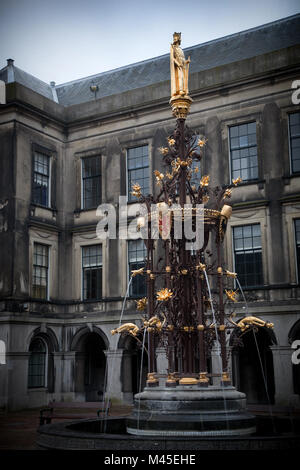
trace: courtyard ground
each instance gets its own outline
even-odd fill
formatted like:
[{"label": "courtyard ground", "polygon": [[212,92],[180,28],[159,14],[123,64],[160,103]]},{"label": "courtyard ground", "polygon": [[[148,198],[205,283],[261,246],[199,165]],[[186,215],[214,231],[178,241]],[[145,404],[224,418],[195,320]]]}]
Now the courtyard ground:
[{"label": "courtyard ground", "polygon": [[[34,409],[29,409],[13,412],[0,412],[0,450],[35,450],[36,431],[39,425],[40,417],[40,411],[41,407]],[[87,403],[56,403],[48,406],[53,406],[55,411],[55,416],[63,416],[64,421],[71,421],[75,419],[84,419],[95,418],[99,409],[100,404],[96,402],[89,402]],[[112,404],[109,413],[110,416],[123,416],[130,413],[131,406]],[[57,422],[55,419],[51,422]]]},{"label": "courtyard ground", "polygon": [[[40,411],[41,407],[33,409],[29,409],[13,412],[0,412],[0,451],[27,450],[36,450],[35,443],[36,435],[36,431],[39,426],[40,418]],[[64,417],[58,421],[71,421],[75,419],[87,419],[97,417],[97,412],[101,404],[98,402],[74,403],[59,403],[49,404],[49,406],[53,406],[56,416]],[[249,411],[257,415],[269,415],[270,411],[274,416],[299,417],[300,410],[295,410],[273,406],[261,405],[248,405]],[[109,413],[110,416],[123,416],[131,413],[131,406],[127,405],[112,404]],[[51,422],[58,422],[55,419]]]}]

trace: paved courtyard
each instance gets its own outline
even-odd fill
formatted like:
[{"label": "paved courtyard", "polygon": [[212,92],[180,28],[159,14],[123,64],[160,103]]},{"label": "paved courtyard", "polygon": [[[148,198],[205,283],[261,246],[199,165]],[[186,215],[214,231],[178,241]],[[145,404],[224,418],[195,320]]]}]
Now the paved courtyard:
[{"label": "paved courtyard", "polygon": [[[35,409],[30,409],[6,413],[0,411],[0,450],[35,450],[36,429],[39,425],[40,413],[40,408]],[[49,405],[54,407],[55,415],[63,417],[63,421],[78,419],[87,419],[97,417],[97,410],[99,410],[100,404],[96,402],[88,403],[60,403]],[[112,416],[125,415],[130,413],[131,407],[123,405],[114,405],[113,403],[108,414]],[[53,422],[57,422],[55,419]]]}]

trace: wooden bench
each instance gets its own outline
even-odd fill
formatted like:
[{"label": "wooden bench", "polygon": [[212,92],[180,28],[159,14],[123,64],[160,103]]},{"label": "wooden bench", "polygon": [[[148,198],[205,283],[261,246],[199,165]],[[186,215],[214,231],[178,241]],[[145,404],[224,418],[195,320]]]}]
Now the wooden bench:
[{"label": "wooden bench", "polygon": [[[40,425],[49,424],[51,424],[52,420],[60,419],[69,420],[80,419],[84,419],[84,417],[81,413],[81,415],[71,414],[60,414],[58,413],[58,409],[56,410],[55,411],[53,407],[45,407],[40,410]],[[111,402],[109,399],[108,401],[100,403],[100,407],[97,411],[97,415],[99,418],[101,414],[109,415],[108,414],[111,407]]]}]

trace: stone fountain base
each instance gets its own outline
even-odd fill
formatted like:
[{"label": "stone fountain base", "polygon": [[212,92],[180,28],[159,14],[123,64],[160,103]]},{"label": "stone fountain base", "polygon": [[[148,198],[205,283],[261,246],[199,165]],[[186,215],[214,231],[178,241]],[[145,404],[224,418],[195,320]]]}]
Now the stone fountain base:
[{"label": "stone fountain base", "polygon": [[248,413],[246,409],[246,395],[239,392],[232,386],[221,387],[213,386],[199,388],[199,385],[180,385],[173,389],[163,386],[152,388],[146,387],[143,392],[135,395],[134,408],[131,416],[127,418],[127,432],[132,435],[141,436],[197,436],[201,437],[220,436],[244,436],[256,433],[255,417]]}]

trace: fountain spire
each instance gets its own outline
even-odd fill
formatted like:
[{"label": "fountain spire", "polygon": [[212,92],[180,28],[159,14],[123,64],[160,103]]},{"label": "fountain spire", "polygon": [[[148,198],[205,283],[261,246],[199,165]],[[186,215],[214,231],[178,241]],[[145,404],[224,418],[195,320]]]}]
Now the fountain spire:
[{"label": "fountain spire", "polygon": [[[146,317],[141,328],[135,328],[133,324],[124,324],[117,332],[135,336],[148,332],[148,370],[147,383],[145,391],[136,395],[133,414],[128,420],[128,432],[132,434],[161,435],[231,435],[250,434],[255,431],[254,418],[246,412],[246,397],[232,386],[228,368],[226,333],[236,331],[243,333],[249,329],[264,326],[262,321],[253,317],[246,317],[243,322],[233,322],[233,316],[237,293],[234,289],[236,273],[232,273],[223,265],[222,248],[228,222],[232,213],[232,207],[228,204],[233,189],[242,179],[237,179],[222,187],[210,188],[210,175],[200,176],[200,163],[205,154],[207,139],[190,130],[185,124],[192,101],[188,89],[189,57],[187,61],[181,48],[181,33],[174,33],[170,52],[171,92],[170,104],[176,121],[174,132],[168,137],[165,145],[159,148],[165,168],[164,172],[155,170],[156,190],[153,195],[144,196],[139,185],[134,184],[132,193],[147,210],[140,225],[147,251],[145,268],[131,274],[146,276],[147,296],[137,301],[137,310],[146,310]],[[167,375],[156,370],[155,350],[158,344],[165,349],[168,363]],[[210,371],[214,346],[218,345],[220,367],[218,371]],[[160,239],[156,240],[151,236],[155,223],[158,227]],[[213,385],[212,377],[218,377],[219,385]],[[158,258],[157,252],[164,254]]]}]

